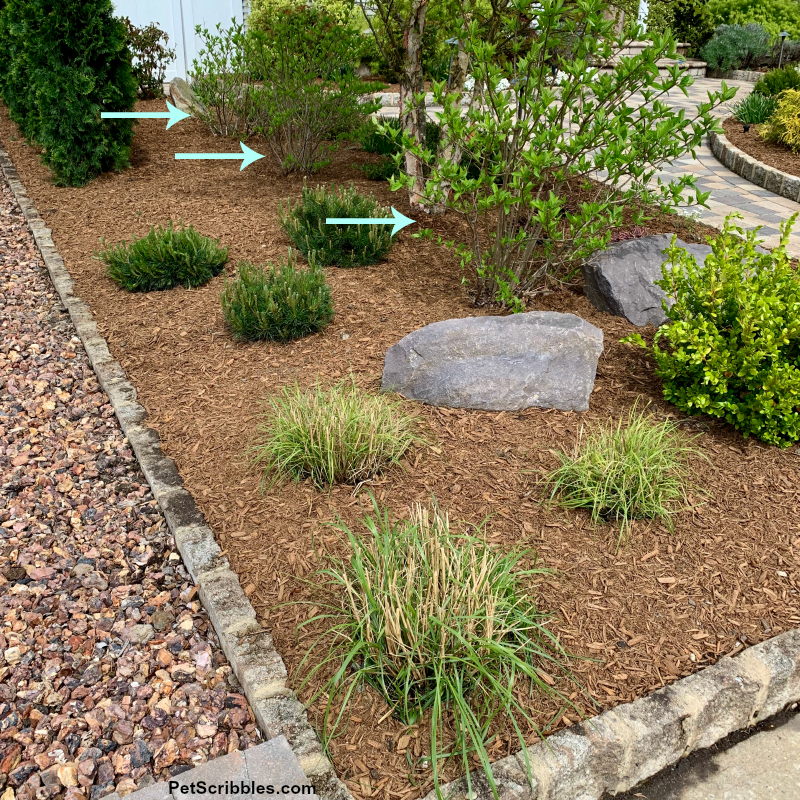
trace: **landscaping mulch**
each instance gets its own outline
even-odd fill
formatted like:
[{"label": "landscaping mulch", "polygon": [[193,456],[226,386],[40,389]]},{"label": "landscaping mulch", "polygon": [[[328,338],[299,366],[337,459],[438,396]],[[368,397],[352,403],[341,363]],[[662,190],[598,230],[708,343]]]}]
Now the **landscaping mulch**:
[{"label": "landscaping mulch", "polygon": [[760,125],[752,125],[747,133],[744,132],[742,124],[729,117],[723,123],[725,135],[733,145],[764,164],[795,176],[800,176],[800,153],[794,153],[786,147],[780,144],[765,141],[759,134]]},{"label": "landscaping mulch", "polygon": [[[553,572],[534,586],[539,608],[552,613],[551,626],[568,649],[584,658],[571,664],[577,678],[594,700],[571,693],[581,713],[589,714],[644,695],[721,657],[800,624],[800,459],[796,450],[779,450],[742,437],[726,425],[703,418],[686,419],[663,401],[650,358],[619,340],[635,329],[624,320],[596,312],[576,286],[555,287],[535,297],[531,308],[575,313],[603,330],[606,338],[590,410],[583,414],[537,409],[508,413],[439,409],[408,402],[431,443],[410,453],[403,466],[357,489],[340,486],[321,492],[304,482],[261,489],[261,477],[250,468],[246,451],[266,396],[297,380],[303,386],[353,375],[361,386],[378,391],[385,351],[410,331],[437,320],[497,312],[473,307],[451,252],[402,231],[385,263],[358,270],[326,269],[337,312],[333,323],[321,333],[290,344],[236,343],[226,331],[219,306],[222,275],[201,288],[131,296],[118,289],[92,254],[103,236],[112,242],[146,233],[151,225],[181,219],[230,246],[229,276],[243,257],[259,263],[285,254],[288,241],[278,225],[278,202],[299,197],[303,176],[281,176],[268,156],[242,171],[228,163],[174,161],[174,153],[236,151],[236,142],[211,136],[198,122],[188,119],[166,132],[160,123],[141,123],[136,130],[132,168],[118,175],[104,175],[82,189],[56,188],[33,147],[24,144],[3,112],[0,135],[76,281],[76,292],[90,303],[113,354],[121,362],[186,482],[293,676],[318,627],[298,640],[297,624],[313,616],[324,596],[311,576],[319,564],[313,545],[338,546],[328,523],[341,519],[355,529],[372,504],[367,491],[402,516],[434,496],[452,519],[477,524],[488,517],[484,535],[498,548],[531,547]],[[635,403],[648,403],[655,417],[677,419],[709,460],[697,460],[697,486],[671,534],[662,524],[636,522],[628,542],[616,550],[617,527],[593,525],[586,514],[548,507],[539,476],[558,464],[558,449],[571,449],[586,426],[625,416]],[[357,797],[413,799],[431,788],[431,771],[418,760],[425,752],[424,727],[408,729],[393,718],[382,699],[369,689],[358,695],[343,735],[330,744],[335,767]],[[352,183],[413,218],[406,196],[365,180],[356,167],[369,156],[346,148],[310,183]],[[576,723],[579,714],[568,708],[553,721],[559,706],[534,694],[527,703],[546,732]],[[683,239],[699,241],[711,230],[679,217],[663,217],[635,233],[679,232]],[[461,221],[449,215],[421,222],[445,238],[462,237]],[[514,733],[503,729],[491,745],[493,758],[519,749]],[[263,141],[247,143],[265,154]]]},{"label": "landscaping mulch", "polygon": [[121,796],[221,754],[259,744],[259,733],[247,701],[233,686],[231,671],[151,493],[43,265],[28,227],[5,182],[0,180],[0,788],[22,800],[66,797],[70,800],[94,800],[116,790]]}]

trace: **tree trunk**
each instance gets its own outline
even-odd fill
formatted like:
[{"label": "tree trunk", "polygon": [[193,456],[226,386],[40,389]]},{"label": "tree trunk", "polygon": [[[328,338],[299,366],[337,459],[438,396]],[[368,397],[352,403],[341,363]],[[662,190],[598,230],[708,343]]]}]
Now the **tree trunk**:
[{"label": "tree trunk", "polygon": [[[399,109],[401,125],[406,134],[421,144],[425,142],[426,115],[425,102],[417,103],[413,95],[424,91],[422,64],[422,41],[428,0],[411,0],[411,6],[404,35],[405,58],[400,80],[400,105]],[[424,194],[425,186],[422,162],[408,151],[405,155],[406,173],[414,179],[409,189],[409,199],[412,207],[424,207]]]}]

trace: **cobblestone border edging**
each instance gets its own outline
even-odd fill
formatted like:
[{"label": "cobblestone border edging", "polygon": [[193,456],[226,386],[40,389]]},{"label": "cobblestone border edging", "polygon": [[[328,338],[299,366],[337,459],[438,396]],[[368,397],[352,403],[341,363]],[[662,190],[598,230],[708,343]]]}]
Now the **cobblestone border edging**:
[{"label": "cobblestone border edging", "polygon": [[200,597],[219,638],[223,650],[253,710],[260,728],[267,740],[284,734],[320,800],[352,800],[352,796],[337,776],[307,718],[305,709],[287,685],[286,668],[269,635],[257,622],[255,611],[190,494],[185,488],[174,462],[162,452],[158,433],[145,425],[146,411],[137,401],[137,395],[120,364],[113,359],[88,305],[73,293],[74,283],[52,240],[51,234],[28,195],[8,154],[0,148],[0,166],[33,235],[54,286],[70,316],[102,388],[106,393],[166,520],[187,569],[198,588]]},{"label": "cobblestone border edging", "polygon": [[731,144],[724,134],[719,134],[711,132],[709,136],[709,143],[711,151],[720,163],[732,171],[754,184],[783,197],[800,203],[800,177],[789,174],[767,165],[757,160]]},{"label": "cobblestone border edging", "polygon": [[[800,701],[800,629],[794,629],[747,649],[733,657],[722,657],[717,663],[638,700],[618,706],[594,718],[551,735],[547,740],[492,764],[500,800],[597,800],[606,792],[613,794],[628,790],[692,752],[709,747],[736,730],[747,728]],[[492,795],[485,777],[473,774],[472,793],[468,795],[465,778],[441,788],[447,800],[488,800]],[[526,759],[530,763],[532,782],[526,776]],[[437,796],[432,792],[424,800],[433,800]]]}]

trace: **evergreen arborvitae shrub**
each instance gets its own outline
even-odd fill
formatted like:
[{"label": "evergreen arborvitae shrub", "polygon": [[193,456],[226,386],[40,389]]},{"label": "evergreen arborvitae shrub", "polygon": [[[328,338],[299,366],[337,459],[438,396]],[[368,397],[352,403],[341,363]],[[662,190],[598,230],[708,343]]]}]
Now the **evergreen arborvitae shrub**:
[{"label": "evergreen arborvitae shrub", "polygon": [[325,218],[391,218],[392,214],[388,208],[382,207],[373,199],[360,195],[352,186],[347,189],[340,187],[329,190],[324,187],[313,189],[303,186],[301,202],[293,207],[290,201],[285,208],[280,209],[281,224],[296,248],[306,257],[313,251],[320,266],[356,267],[373,264],[383,259],[392,246],[391,225],[326,225]]},{"label": "evergreen arborvitae shrub", "polygon": [[226,281],[221,297],[223,314],[235,337],[240,339],[289,341],[320,331],[332,320],[334,311],[331,292],[321,268],[316,265],[313,254],[309,255],[310,268],[302,270],[296,268],[294,255],[290,248],[286,263],[281,259],[278,266],[270,264],[268,270],[248,262],[239,262],[237,279]]},{"label": "evergreen arborvitae shrub", "polygon": [[128,165],[133,129],[132,120],[102,120],[101,111],[131,111],[136,98],[137,87],[126,42],[126,28],[122,21],[114,17],[112,0],[13,0],[3,11],[0,27],[0,71],[6,76],[0,79],[0,92],[25,135],[43,148],[43,160],[53,171],[57,185],[81,186],[103,171],[122,169]]},{"label": "evergreen arborvitae shrub", "polygon": [[228,248],[221,247],[218,241],[201,235],[192,226],[175,229],[171,221],[166,228],[152,228],[146,237],[110,247],[98,254],[107,267],[109,276],[123,288],[132,292],[165,290],[181,285],[189,288],[202,285],[221,272],[227,260]]}]

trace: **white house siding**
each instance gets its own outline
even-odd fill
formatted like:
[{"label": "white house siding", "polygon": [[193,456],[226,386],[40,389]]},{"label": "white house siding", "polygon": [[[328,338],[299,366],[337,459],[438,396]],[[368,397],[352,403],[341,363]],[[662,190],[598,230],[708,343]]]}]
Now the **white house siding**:
[{"label": "white house siding", "polygon": [[219,23],[227,27],[233,17],[239,23],[243,22],[249,9],[249,0],[113,0],[116,15],[130,18],[134,25],[141,27],[154,22],[169,35],[169,46],[176,50],[176,60],[167,67],[166,81],[178,76],[186,79],[202,43],[194,32],[197,25],[212,29]]}]

